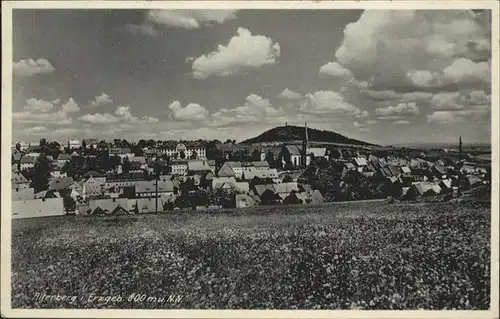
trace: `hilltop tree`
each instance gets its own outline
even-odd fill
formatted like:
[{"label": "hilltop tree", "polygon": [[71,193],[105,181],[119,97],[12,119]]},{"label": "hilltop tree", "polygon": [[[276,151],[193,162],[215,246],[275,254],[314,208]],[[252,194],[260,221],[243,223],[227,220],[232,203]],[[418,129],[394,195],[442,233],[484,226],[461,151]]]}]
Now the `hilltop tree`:
[{"label": "hilltop tree", "polygon": [[82,149],[86,149],[87,144],[85,140],[83,140],[82,143]]},{"label": "hilltop tree", "polygon": [[16,149],[19,153],[21,151],[21,147],[20,143],[16,143],[15,146]]},{"label": "hilltop tree", "polygon": [[39,192],[48,189],[48,182],[52,166],[50,161],[43,152],[37,159],[35,163],[33,175],[33,187],[35,192]]},{"label": "hilltop tree", "polygon": [[130,148],[131,144],[125,139],[123,139],[121,145],[123,146],[121,147]]},{"label": "hilltop tree", "polygon": [[40,139],[40,146],[42,149],[46,147],[45,146],[47,145],[47,142],[45,138],[41,138],[43,139]]},{"label": "hilltop tree", "polygon": [[146,141],[143,139],[142,139],[137,143],[137,147],[141,149],[141,150],[146,147]]}]

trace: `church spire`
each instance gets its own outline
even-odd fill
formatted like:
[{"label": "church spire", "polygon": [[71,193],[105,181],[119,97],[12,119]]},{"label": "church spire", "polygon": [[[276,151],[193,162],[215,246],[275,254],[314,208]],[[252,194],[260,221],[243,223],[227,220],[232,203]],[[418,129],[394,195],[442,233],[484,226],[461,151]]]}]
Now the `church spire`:
[{"label": "church spire", "polygon": [[308,144],[308,133],[307,126],[307,122],[305,122],[305,139],[306,147],[307,149],[309,145]]}]

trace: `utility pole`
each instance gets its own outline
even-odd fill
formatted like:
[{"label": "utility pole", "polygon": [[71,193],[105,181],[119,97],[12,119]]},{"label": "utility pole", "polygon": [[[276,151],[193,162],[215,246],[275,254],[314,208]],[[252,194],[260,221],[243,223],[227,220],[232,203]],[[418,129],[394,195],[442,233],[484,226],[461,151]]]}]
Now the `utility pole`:
[{"label": "utility pole", "polygon": [[155,180],[156,178],[155,185],[156,190],[155,199],[155,210],[157,214],[158,212],[158,187],[159,173],[159,169],[158,156],[156,159],[156,169]]},{"label": "utility pole", "polygon": [[461,194],[461,175],[462,161],[461,163],[462,157],[462,140],[460,135],[459,140],[459,145],[458,164],[458,180],[457,195],[460,196]]}]

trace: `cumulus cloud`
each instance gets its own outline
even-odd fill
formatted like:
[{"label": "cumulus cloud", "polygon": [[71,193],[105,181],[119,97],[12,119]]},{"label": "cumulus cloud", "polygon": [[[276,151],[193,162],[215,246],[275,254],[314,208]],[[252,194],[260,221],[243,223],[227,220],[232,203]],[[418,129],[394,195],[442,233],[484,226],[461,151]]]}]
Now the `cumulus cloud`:
[{"label": "cumulus cloud", "polygon": [[353,78],[353,75],[351,71],[346,68],[342,67],[341,65],[336,62],[330,62],[326,64],[322,66],[321,65],[319,72],[320,76],[326,76],[337,77],[347,79]]},{"label": "cumulus cloud", "polygon": [[369,112],[362,110],[357,107],[352,105],[345,101],[343,96],[339,93],[332,91],[316,91],[318,92],[306,94],[306,99],[300,108],[301,112],[309,114],[340,115],[343,116],[351,116],[363,118],[368,116]]},{"label": "cumulus cloud", "polygon": [[446,67],[443,71],[445,78],[453,83],[477,81],[481,81],[487,83],[491,82],[491,67],[489,62],[477,62],[477,63],[465,58],[460,58],[453,61],[453,63]]},{"label": "cumulus cloud", "polygon": [[161,9],[148,11],[147,20],[167,27],[193,29],[199,28],[205,24],[216,23],[222,23],[227,20],[235,18],[236,10],[162,10]]},{"label": "cumulus cloud", "polygon": [[119,118],[111,114],[107,113],[102,114],[100,113],[95,113],[93,114],[87,114],[80,117],[81,121],[93,124],[108,124],[117,123],[121,120]]},{"label": "cumulus cloud", "polygon": [[430,104],[433,109],[440,110],[458,110],[464,108],[463,104],[458,104],[458,100],[460,97],[460,92],[441,92],[434,95],[430,100]]},{"label": "cumulus cloud", "polygon": [[95,107],[98,106],[108,104],[112,104],[113,102],[113,101],[109,95],[105,93],[101,93],[101,94],[95,97],[94,100],[91,101],[91,105]]},{"label": "cumulus cloud", "polygon": [[159,121],[157,118],[145,116],[140,118],[132,115],[131,111],[130,106],[118,106],[116,109],[114,114],[105,113],[101,113],[87,114],[80,117],[80,121],[87,123],[94,124],[114,124],[118,123],[127,124],[149,124],[158,123]]},{"label": "cumulus cloud", "polygon": [[232,109],[222,109],[212,114],[213,125],[218,126],[223,126],[235,123],[242,123],[246,124],[255,123],[259,123],[274,119],[278,116],[283,114],[281,110],[277,109],[271,104],[269,100],[262,97],[256,94],[251,94],[247,96],[243,105]]},{"label": "cumulus cloud", "polygon": [[[66,104],[62,105],[60,109],[52,113],[55,107],[52,102],[34,99],[28,99],[23,112],[13,112],[12,115],[13,120],[20,124],[50,124],[67,125],[73,122],[69,114],[70,113],[79,112],[79,107],[71,97]],[[59,103],[59,99],[55,100]]]},{"label": "cumulus cloud", "polygon": [[366,10],[357,21],[347,25],[344,30],[344,37],[341,45],[335,53],[336,61],[343,67],[349,70],[357,80],[372,80],[372,86],[381,89],[407,88],[412,85],[425,88],[444,85],[440,80],[468,87],[463,83],[465,79],[483,82],[488,75],[480,76],[481,71],[485,72],[490,66],[489,62],[470,62],[474,61],[487,61],[491,58],[490,29],[490,22],[483,16],[475,14],[471,11],[455,10],[414,11],[410,10]]},{"label": "cumulus cloud", "polygon": [[259,68],[266,65],[270,65],[275,64],[280,55],[280,44],[263,35],[252,35],[249,30],[242,28],[238,28],[237,35],[231,38],[227,46],[219,45],[216,51],[201,56],[195,59],[192,64],[193,76],[198,79],[205,79],[211,75],[218,76],[226,76],[239,73],[251,69]]},{"label": "cumulus cloud", "polygon": [[38,100],[34,98],[31,98],[26,101],[26,104],[24,108],[26,111],[38,113],[44,113],[48,112],[52,110],[54,106],[52,102],[50,102],[42,100]]},{"label": "cumulus cloud", "polygon": [[473,122],[483,122],[489,119],[491,111],[491,96],[480,90],[475,90],[468,92],[456,92],[454,93],[444,92],[437,94],[433,97],[431,105],[436,111],[427,115],[428,123],[441,124],[464,123],[468,121]]},{"label": "cumulus cloud", "polygon": [[419,115],[420,111],[419,108],[416,103],[412,102],[408,103],[400,103],[394,106],[390,106],[381,108],[376,108],[374,113],[382,117],[393,116]]},{"label": "cumulus cloud", "polygon": [[51,103],[55,105],[59,105],[60,103],[60,99],[58,98],[56,99],[51,101]]},{"label": "cumulus cloud", "polygon": [[286,88],[278,95],[278,99],[279,98],[287,100],[299,100],[303,98],[303,95],[299,93],[292,91],[287,88]]},{"label": "cumulus cloud", "polygon": [[204,121],[208,119],[209,115],[209,111],[202,106],[196,103],[191,103],[184,107],[183,108],[179,101],[173,101],[169,106],[169,108],[172,112],[172,118],[176,120],[185,121]]},{"label": "cumulus cloud", "polygon": [[80,108],[76,102],[74,101],[72,97],[70,98],[69,98],[68,102],[63,105],[62,106],[62,112],[68,113],[72,113],[79,112]]},{"label": "cumulus cloud", "polygon": [[438,124],[455,124],[460,123],[483,122],[489,120],[490,109],[490,105],[483,105],[479,106],[475,106],[471,108],[455,111],[436,111],[432,113],[427,115],[427,119],[429,123]]},{"label": "cumulus cloud", "polygon": [[21,60],[13,63],[13,73],[17,75],[24,76],[32,76],[38,74],[46,74],[51,73],[55,71],[55,67],[46,59],[40,58],[36,60],[30,58],[25,60]]},{"label": "cumulus cloud", "polygon": [[49,123],[61,125],[67,125],[72,123],[72,118],[68,117],[67,113],[61,111],[49,113],[34,113],[29,111],[27,112],[12,112],[12,118],[16,123],[23,124],[45,124]]}]

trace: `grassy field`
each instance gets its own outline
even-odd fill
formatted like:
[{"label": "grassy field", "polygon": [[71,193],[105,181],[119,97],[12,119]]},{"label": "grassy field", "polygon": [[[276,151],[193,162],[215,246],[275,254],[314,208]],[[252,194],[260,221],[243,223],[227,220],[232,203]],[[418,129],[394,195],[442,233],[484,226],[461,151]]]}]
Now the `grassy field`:
[{"label": "grassy field", "polygon": [[[215,213],[198,212],[136,216],[113,220],[90,217],[56,217],[12,221],[12,308],[138,308],[297,309],[489,309],[490,290],[490,208],[468,207],[446,204],[389,205],[379,202],[350,204],[336,204],[313,207],[301,206],[246,209]],[[73,296],[77,299],[43,301],[35,300],[36,293]],[[96,299],[95,295],[115,297],[115,300]]]}]

